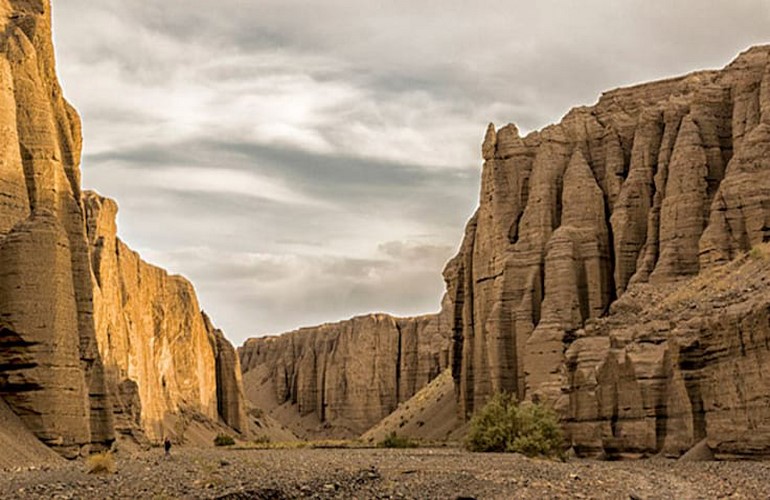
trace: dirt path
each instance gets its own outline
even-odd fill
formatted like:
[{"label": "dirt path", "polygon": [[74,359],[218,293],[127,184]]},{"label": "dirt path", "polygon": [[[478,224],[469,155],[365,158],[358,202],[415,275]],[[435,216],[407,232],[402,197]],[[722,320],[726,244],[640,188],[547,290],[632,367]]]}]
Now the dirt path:
[{"label": "dirt path", "polygon": [[192,498],[225,499],[360,498],[454,499],[458,498],[505,499],[677,499],[747,498],[752,500],[770,498],[770,463],[740,462],[680,463],[664,460],[649,460],[633,462],[598,462],[577,460],[565,463],[529,459],[515,455],[493,454],[474,454],[454,449],[381,450],[374,449],[299,450],[177,450],[168,461],[159,452],[150,452],[130,457],[118,457],[118,474],[97,476],[84,474],[82,462],[69,463],[60,469],[0,472],[0,498],[56,498],[60,499],[145,498],[151,499]]}]

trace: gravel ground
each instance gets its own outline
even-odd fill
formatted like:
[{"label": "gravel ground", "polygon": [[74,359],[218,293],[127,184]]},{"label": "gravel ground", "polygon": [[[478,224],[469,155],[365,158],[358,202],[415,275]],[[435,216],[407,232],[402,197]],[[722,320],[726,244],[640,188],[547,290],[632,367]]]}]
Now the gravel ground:
[{"label": "gravel ground", "polygon": [[231,450],[217,449],[175,449],[170,459],[165,459],[159,450],[117,459],[118,472],[110,475],[85,474],[83,462],[71,462],[56,469],[0,472],[0,498],[103,499],[107,498],[146,499],[198,498],[207,499],[374,498],[445,499],[471,498],[509,499],[682,499],[743,498],[752,500],[770,498],[770,463],[752,462],[700,462],[684,463],[658,459],[622,462],[602,462],[575,460],[565,463],[531,459],[511,454],[473,454],[454,448],[398,450],[362,449]]}]

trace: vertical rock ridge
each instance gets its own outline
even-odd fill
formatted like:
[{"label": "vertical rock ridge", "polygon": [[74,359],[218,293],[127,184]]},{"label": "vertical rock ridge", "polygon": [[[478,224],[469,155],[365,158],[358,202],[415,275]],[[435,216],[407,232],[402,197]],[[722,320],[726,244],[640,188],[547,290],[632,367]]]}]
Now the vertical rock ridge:
[{"label": "vertical rock ridge", "polygon": [[708,162],[698,126],[689,115],[682,120],[671,160],[666,187],[666,194],[661,207],[660,242],[660,256],[651,278],[685,276],[697,274],[699,270],[698,253],[698,242],[705,227],[708,202]]},{"label": "vertical rock ridge", "polygon": [[[12,2],[3,8],[12,10],[4,29],[2,62],[5,100],[16,111],[4,119],[4,127],[15,130],[8,135],[18,143],[4,150],[4,154],[16,157],[9,159],[9,166],[21,165],[27,194],[28,212],[32,214],[30,221],[48,217],[48,222],[57,225],[68,240],[67,251],[70,261],[67,272],[75,302],[73,307],[77,320],[74,327],[55,326],[55,328],[70,328],[68,335],[75,335],[85,390],[75,389],[87,409],[86,422],[69,421],[68,425],[79,429],[65,429],[61,436],[67,448],[64,452],[71,455],[73,448],[91,443],[106,445],[113,440],[110,402],[104,386],[102,370],[96,349],[93,324],[89,256],[85,242],[83,213],[79,197],[79,188],[72,181],[79,178],[78,164],[80,147],[79,123],[75,114],[63,99],[55,74],[51,39],[50,6],[47,2]],[[13,328],[20,336],[36,336],[29,317]],[[10,170],[6,181],[12,184],[9,194],[18,202],[18,174]],[[40,307],[56,308],[61,299],[49,293],[42,296]],[[66,139],[67,155],[62,154],[62,137]],[[18,224],[11,232],[30,230]],[[66,343],[52,342],[54,352]],[[37,240],[43,247],[51,245],[44,238]],[[43,401],[35,411],[47,412]],[[34,242],[28,241],[29,251],[33,253]],[[25,266],[21,259],[13,265]],[[70,293],[59,287],[57,293]],[[70,378],[69,384],[81,384]],[[46,440],[43,430],[37,434]],[[51,252],[42,248],[40,252]]]},{"label": "vertical rock ridge", "polygon": [[215,352],[217,411],[222,420],[230,427],[241,433],[247,433],[248,429],[244,395],[243,390],[240,360],[236,351],[226,339],[222,331],[214,327],[210,319],[205,313],[201,313],[209,336],[209,340]]},{"label": "vertical rock ridge", "polygon": [[[460,413],[464,418],[496,391],[512,391],[520,398],[538,399],[555,406],[566,419],[572,442],[579,453],[634,457],[663,451],[677,455],[706,435],[721,450],[729,450],[709,424],[719,413],[709,406],[724,396],[705,378],[712,368],[705,330],[692,324],[672,330],[664,310],[649,326],[637,324],[635,316],[653,306],[640,298],[665,292],[732,260],[770,239],[770,163],[770,127],[766,121],[770,82],[769,47],[750,48],[722,71],[708,71],[606,92],[594,106],[575,108],[558,124],[522,137],[488,127],[482,149],[484,168],[479,209],[470,222],[458,255],[444,269],[449,299],[444,307],[453,344],[452,360]],[[734,409],[748,406],[743,389],[726,407]],[[507,224],[511,227],[508,242],[499,237]],[[721,352],[712,358],[720,363],[732,356]],[[735,443],[747,444],[746,438],[734,438]],[[751,443],[751,454],[762,447]]]},{"label": "vertical rock ridge", "polygon": [[[89,194],[87,211],[80,188],[81,122],[75,110],[64,99],[56,75],[52,41],[50,2],[41,0],[5,0],[0,3],[0,396],[38,438],[69,458],[88,452],[90,447],[108,447],[115,438],[115,428],[122,434],[153,432],[167,416],[157,410],[198,411],[217,419],[217,393],[214,355],[191,285],[143,263],[117,239],[114,219],[117,209],[114,203]],[[240,382],[235,354],[222,338],[216,337],[221,370],[233,370],[223,389],[226,398]],[[232,409],[225,403],[223,418],[238,424],[237,404]],[[130,309],[147,296],[153,296],[138,309]],[[165,393],[155,391],[154,382],[163,386]],[[182,345],[197,354],[186,356]],[[88,221],[87,212],[96,217]],[[159,284],[158,290],[146,289]]]},{"label": "vertical rock ridge", "polygon": [[303,423],[296,431],[307,436],[327,435],[353,437],[361,434],[394,410],[399,403],[407,400],[434,378],[448,365],[448,341],[439,334],[438,317],[395,318],[382,314],[374,314],[337,323],[302,329],[277,337],[249,339],[239,350],[246,390],[253,404],[269,412],[286,417],[292,414]]}]

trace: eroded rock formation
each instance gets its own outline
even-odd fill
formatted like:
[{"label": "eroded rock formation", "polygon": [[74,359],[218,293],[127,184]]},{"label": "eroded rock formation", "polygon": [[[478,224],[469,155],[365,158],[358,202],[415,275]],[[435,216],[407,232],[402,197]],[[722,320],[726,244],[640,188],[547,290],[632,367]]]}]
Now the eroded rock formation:
[{"label": "eroded rock formation", "polygon": [[767,244],[761,244],[724,267],[709,269],[684,283],[664,285],[641,284],[633,287],[612,306],[612,314],[581,329],[565,353],[566,394],[568,398],[567,427],[578,452],[585,455],[606,455],[614,457],[638,457],[662,452],[677,457],[703,439],[718,457],[766,456],[770,447],[770,393],[763,374],[770,361],[770,334],[768,330],[770,305],[770,261]]},{"label": "eroded rock formation", "polygon": [[115,430],[142,432],[155,439],[163,432],[162,423],[167,416],[188,409],[217,420],[220,416],[237,428],[242,427],[243,401],[238,390],[240,375],[232,347],[203,319],[190,283],[147,264],[115,237],[115,204],[92,194],[82,195],[80,185],[81,134],[79,116],[64,99],[56,77],[51,34],[50,5],[47,0],[0,0],[0,397],[36,437],[66,456],[77,456],[91,445],[108,446],[115,438]]},{"label": "eroded rock formation", "polygon": [[103,369],[97,347],[93,316],[91,277],[79,184],[80,124],[78,116],[63,98],[54,71],[49,4],[43,1],[5,1],[0,4],[0,88],[2,140],[2,202],[0,254],[3,262],[0,280],[3,360],[0,364],[0,395],[40,439],[67,455],[78,454],[81,447],[91,443],[106,444],[113,439],[111,410],[107,398]]},{"label": "eroded rock formation", "polygon": [[358,436],[394,410],[400,402],[406,401],[448,366],[449,343],[439,332],[439,319],[436,315],[413,318],[396,318],[383,314],[374,314],[336,323],[298,330],[281,336],[249,339],[239,350],[247,394],[258,407],[277,415],[282,423],[301,435]]},{"label": "eroded rock formation", "polygon": [[[697,320],[678,313],[647,309],[651,304],[635,304],[635,315],[619,314],[636,297],[682,283],[733,259],[770,238],[770,47],[756,47],[745,52],[723,70],[702,72],[604,93],[595,106],[575,108],[559,123],[521,138],[515,126],[488,127],[482,147],[484,162],[479,208],[468,224],[460,252],[445,268],[451,336],[453,340],[452,364],[461,415],[469,415],[495,391],[512,391],[522,398],[545,400],[559,409],[568,423],[575,448],[586,453],[631,454],[683,451],[705,437],[718,454],[770,453],[770,441],[751,436],[751,429],[770,426],[766,413],[754,410],[758,400],[770,398],[770,385],[753,377],[768,365],[761,326],[767,303],[716,305]],[[727,347],[748,335],[740,350]],[[726,418],[737,419],[729,430]]]},{"label": "eroded rock formation", "polygon": [[[246,429],[245,410],[240,379],[240,368],[233,348],[200,309],[192,284],[183,277],[170,275],[164,270],[145,262],[117,237],[115,220],[117,213],[117,203],[92,192],[84,192],[88,240],[91,250],[94,281],[94,316],[99,347],[112,386],[120,385],[130,380],[135,383],[141,410],[141,428],[150,440],[157,440],[174,431],[163,421],[167,416],[186,411],[197,412],[211,419],[223,418],[227,424],[240,431]],[[132,414],[129,404],[119,399],[121,414]],[[133,429],[124,421],[121,429]]]}]

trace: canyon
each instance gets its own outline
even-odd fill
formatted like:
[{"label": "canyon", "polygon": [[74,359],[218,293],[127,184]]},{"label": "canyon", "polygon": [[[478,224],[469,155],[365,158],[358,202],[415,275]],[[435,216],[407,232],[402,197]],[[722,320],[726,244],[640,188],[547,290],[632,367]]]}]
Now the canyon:
[{"label": "canyon", "polygon": [[[459,252],[444,268],[446,291],[433,342],[422,348],[446,360],[453,376],[459,420],[466,420],[497,391],[550,405],[559,413],[572,448],[581,456],[624,458],[664,453],[675,457],[703,440],[718,457],[764,456],[770,453],[769,385],[763,375],[770,358],[767,321],[769,297],[764,245],[770,238],[770,46],[750,48],[722,70],[700,71],[680,77],[605,92],[595,105],[574,108],[558,123],[522,137],[515,125],[488,126],[481,150],[483,161],[479,207],[466,226]],[[275,338],[249,340],[240,351],[247,391],[259,405],[269,393],[271,409],[287,404],[299,415],[313,415],[317,423],[357,422],[348,432],[370,425],[410,393],[394,385],[403,366],[401,350],[372,344],[381,334],[382,324],[357,318],[337,325],[306,329]],[[363,367],[340,361],[331,364],[334,374],[328,374],[327,353],[362,351]],[[372,397],[381,405],[362,419],[362,410],[372,407]],[[355,376],[367,390],[345,386]],[[387,372],[387,384],[368,384]]]},{"label": "canyon", "polygon": [[81,126],[78,114],[63,97],[56,75],[48,0],[0,0],[0,423],[0,443],[18,451],[0,467],[52,462],[60,456],[73,458],[118,445],[146,447],[167,437],[194,445],[220,431],[246,439],[252,431],[252,415],[263,411],[303,438],[379,436],[391,429],[449,437],[497,391],[554,407],[576,455],[607,458],[637,458],[654,455],[678,456],[701,444],[719,458],[755,458],[770,455],[770,385],[766,376],[770,353],[770,46],[751,47],[726,67],[604,92],[595,105],[574,108],[557,124],[522,136],[515,125],[488,126],[481,148],[482,166],[479,205],[467,224],[458,253],[443,269],[446,290],[439,313],[409,318],[372,314],[270,337],[250,339],[236,351],[201,308],[191,282],[146,262],[117,236],[117,202],[80,187]]},{"label": "canyon", "polygon": [[[56,75],[52,42],[50,3],[46,0],[1,0],[0,5],[0,253],[0,403],[9,425],[0,429],[3,441],[38,440],[69,459],[111,446],[117,439],[141,445],[169,436],[183,443],[185,428],[204,421],[209,428],[246,433],[248,428],[239,364],[235,351],[201,311],[191,283],[144,262],[117,237],[115,202],[81,190],[79,169],[82,145],[80,117],[63,97]],[[18,463],[35,462],[20,456]]]}]

